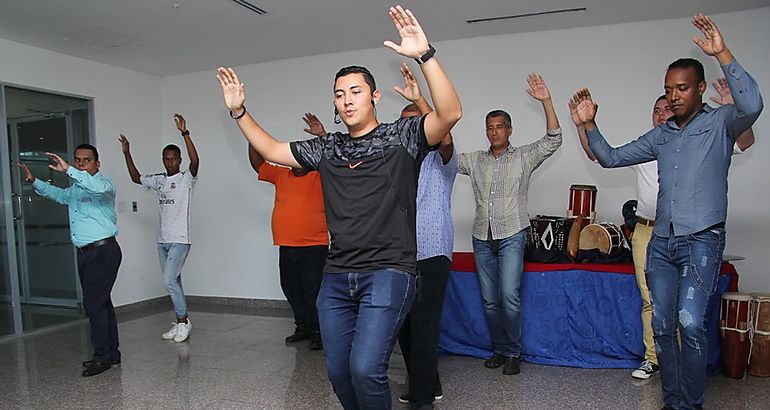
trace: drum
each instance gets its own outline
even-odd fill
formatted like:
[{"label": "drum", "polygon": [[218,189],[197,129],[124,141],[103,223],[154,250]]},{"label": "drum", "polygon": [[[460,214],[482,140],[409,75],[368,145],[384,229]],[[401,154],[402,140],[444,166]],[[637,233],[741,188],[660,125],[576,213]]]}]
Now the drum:
[{"label": "drum", "polygon": [[720,325],[722,341],[721,346],[721,356],[724,376],[741,379],[746,371],[750,347],[749,332],[751,325],[749,312],[751,299],[751,295],[734,292],[727,292],[722,295],[720,315]]},{"label": "drum", "polygon": [[754,293],[751,296],[751,310],[752,332],[748,373],[753,376],[762,377],[770,377],[770,294]]},{"label": "drum", "polygon": [[574,217],[582,215],[587,224],[593,223],[595,220],[595,215],[597,188],[592,185],[572,185],[570,188],[569,205],[568,216]]},{"label": "drum", "polygon": [[580,232],[579,245],[579,250],[598,249],[601,253],[609,254],[617,250],[622,246],[623,240],[623,235],[621,229],[615,224],[607,222],[603,222],[598,224],[589,224]]}]

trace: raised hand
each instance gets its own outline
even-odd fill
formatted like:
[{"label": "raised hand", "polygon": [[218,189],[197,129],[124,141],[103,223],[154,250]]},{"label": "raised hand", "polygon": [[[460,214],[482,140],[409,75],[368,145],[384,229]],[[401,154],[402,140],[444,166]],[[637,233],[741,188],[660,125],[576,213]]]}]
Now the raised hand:
[{"label": "raised hand", "polygon": [[583,124],[579,117],[577,113],[577,104],[572,101],[572,99],[568,100],[568,105],[573,123],[576,126],[582,126]]},{"label": "raised hand", "polygon": [[303,120],[307,124],[308,128],[303,129],[303,131],[309,134],[314,135],[319,137],[327,134],[323,125],[321,121],[312,113],[305,113]]},{"label": "raised hand", "polygon": [[422,98],[421,92],[416,78],[406,63],[403,63],[400,69],[404,79],[405,84],[403,89],[397,86],[394,86],[393,89],[407,100],[414,103],[415,102]]},{"label": "raised hand", "polygon": [[401,38],[401,44],[396,44],[389,40],[384,42],[384,45],[392,49],[398,53],[406,57],[417,58],[421,56],[429,50],[429,44],[426,36],[414,15],[410,10],[404,9],[399,5],[390,8],[389,14]]},{"label": "raised hand", "polygon": [[70,165],[66,161],[56,154],[51,152],[45,152],[44,155],[46,155],[49,159],[53,161],[53,163],[48,165],[50,169],[60,172],[66,172]]},{"label": "raised hand", "polygon": [[181,114],[177,113],[175,113],[173,117],[178,130],[181,132],[183,132],[187,131],[186,124],[186,122],[184,118]]},{"label": "raised hand", "polygon": [[120,134],[120,136],[118,140],[121,144],[122,152],[125,154],[130,153],[130,145],[128,140],[124,134]]},{"label": "raised hand", "polygon": [[24,163],[19,163],[18,166],[22,169],[25,174],[25,181],[28,183],[32,183],[36,180],[34,176],[29,169]]},{"label": "raised hand", "polygon": [[716,92],[719,94],[719,98],[715,97],[710,97],[711,101],[718,105],[734,104],[734,100],[725,77],[721,77],[716,80],[712,82],[712,84]]},{"label": "raised hand", "polygon": [[598,105],[593,102],[590,92],[587,88],[582,88],[573,95],[571,104],[575,106],[575,115],[582,125],[583,124],[594,121],[596,113],[598,109]]},{"label": "raised hand", "polygon": [[237,115],[241,113],[245,99],[244,84],[240,82],[235,72],[232,68],[219,67],[217,77],[222,88],[225,105],[232,113]]},{"label": "raised hand", "polygon": [[704,36],[703,40],[697,36],[693,36],[693,42],[697,45],[709,56],[714,56],[726,50],[723,37],[715,23],[701,13],[700,13],[692,18],[692,24],[702,32]]},{"label": "raised hand", "polygon": [[540,75],[535,73],[532,73],[528,75],[527,81],[529,85],[528,94],[534,98],[542,102],[551,98],[550,93],[543,79]]}]

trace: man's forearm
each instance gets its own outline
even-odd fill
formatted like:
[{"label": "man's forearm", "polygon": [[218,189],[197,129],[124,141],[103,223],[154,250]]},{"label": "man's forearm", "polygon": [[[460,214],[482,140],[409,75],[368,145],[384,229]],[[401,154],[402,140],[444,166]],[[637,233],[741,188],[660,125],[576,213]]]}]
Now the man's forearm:
[{"label": "man's forearm", "polygon": [[195,146],[188,132],[186,135],[183,135],[184,140],[190,162],[189,168],[193,176],[197,176],[198,169],[199,163],[199,157]]},{"label": "man's forearm", "polygon": [[544,111],[546,118],[546,126],[549,131],[555,129],[560,128],[559,123],[552,101],[549,97],[547,100],[542,101]]},{"label": "man's forearm", "polygon": [[426,80],[434,106],[434,111],[437,121],[436,127],[433,131],[428,142],[432,145],[438,143],[462,116],[462,109],[459,98],[453,85],[435,57],[420,65],[421,70]]},{"label": "man's forearm", "polygon": [[130,177],[133,182],[139,184],[141,183],[141,174],[136,167],[132,158],[130,152],[124,153],[125,160]]},{"label": "man's forearm", "polygon": [[280,142],[275,139],[260,126],[251,116],[247,111],[244,116],[236,120],[237,124],[250,145],[265,159],[274,163],[294,168],[301,168],[301,166],[296,160],[292,154],[288,143]]},{"label": "man's forearm", "polygon": [[734,58],[730,63],[722,65],[722,69],[733,97],[735,107],[741,112],[749,116],[758,116],[763,108],[763,102],[759,87],[755,80],[745,70]]}]

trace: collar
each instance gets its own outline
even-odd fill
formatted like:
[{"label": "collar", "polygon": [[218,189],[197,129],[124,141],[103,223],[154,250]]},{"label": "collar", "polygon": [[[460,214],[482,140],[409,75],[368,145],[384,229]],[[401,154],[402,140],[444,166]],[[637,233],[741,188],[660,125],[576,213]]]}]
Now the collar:
[{"label": "collar", "polygon": [[[518,147],[514,147],[509,141],[509,144],[505,151],[499,156],[501,157],[507,154],[512,154],[517,148]],[[493,157],[495,156],[493,152],[492,151],[492,147],[490,146],[486,152],[486,154]]]},{"label": "collar", "polygon": [[[693,117],[688,124],[695,120],[701,113],[709,113],[715,109],[706,103],[703,103],[701,109]],[[666,120],[666,124],[670,126],[671,128],[676,129],[681,129],[676,123],[676,117],[672,116]]]}]

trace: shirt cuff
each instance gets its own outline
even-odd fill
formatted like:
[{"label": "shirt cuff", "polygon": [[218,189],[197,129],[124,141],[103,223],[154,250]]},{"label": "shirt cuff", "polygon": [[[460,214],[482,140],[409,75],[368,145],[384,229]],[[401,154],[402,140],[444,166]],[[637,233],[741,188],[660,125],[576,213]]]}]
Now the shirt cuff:
[{"label": "shirt cuff", "polygon": [[547,135],[552,136],[556,136],[561,135],[562,132],[560,127],[559,127],[555,129],[547,129]]}]

